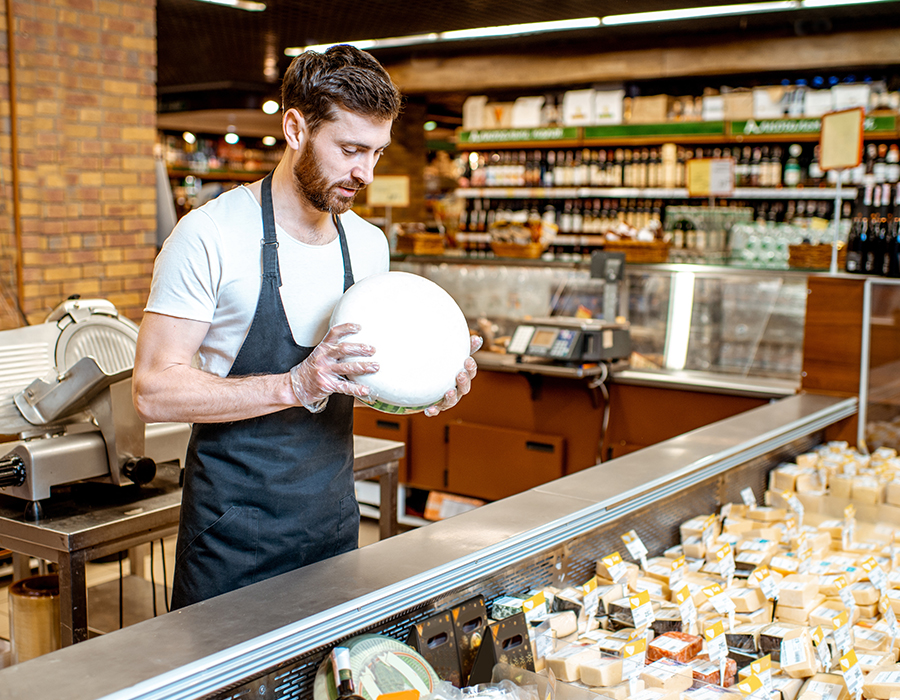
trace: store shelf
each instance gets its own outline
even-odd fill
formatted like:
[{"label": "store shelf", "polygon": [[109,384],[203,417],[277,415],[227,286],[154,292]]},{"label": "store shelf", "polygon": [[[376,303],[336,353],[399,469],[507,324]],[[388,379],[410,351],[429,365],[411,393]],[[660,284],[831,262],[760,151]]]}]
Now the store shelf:
[{"label": "store shelf", "polygon": [[172,168],[168,168],[167,171],[170,178],[177,179],[182,179],[188,176],[193,176],[202,180],[213,181],[246,182],[250,182],[265,176],[269,172],[268,170],[258,171],[231,171],[217,170],[197,171],[189,169]]},{"label": "store shelf", "polygon": [[[602,188],[590,187],[568,188],[490,187],[477,188],[457,188],[456,195],[466,199],[547,199],[551,200],[593,198],[604,198],[687,199],[691,198],[686,188]],[[804,188],[736,188],[731,195],[715,197],[719,199],[744,200],[748,199],[769,200],[773,199],[796,200],[834,200],[837,195],[837,188]],[[841,198],[845,200],[855,200],[858,190],[854,187],[841,187]],[[693,197],[701,199],[706,197]]]}]

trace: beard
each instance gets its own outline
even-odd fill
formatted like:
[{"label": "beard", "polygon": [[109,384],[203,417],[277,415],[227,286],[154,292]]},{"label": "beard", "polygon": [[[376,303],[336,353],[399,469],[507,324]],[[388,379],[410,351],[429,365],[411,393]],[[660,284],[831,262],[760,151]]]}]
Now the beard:
[{"label": "beard", "polygon": [[307,140],[304,150],[293,169],[295,187],[298,193],[312,206],[319,211],[339,215],[344,213],[350,209],[355,199],[355,194],[348,197],[339,193],[337,188],[345,188],[358,191],[365,187],[365,182],[355,178],[330,184],[325,176],[321,163],[316,155],[311,142]]}]

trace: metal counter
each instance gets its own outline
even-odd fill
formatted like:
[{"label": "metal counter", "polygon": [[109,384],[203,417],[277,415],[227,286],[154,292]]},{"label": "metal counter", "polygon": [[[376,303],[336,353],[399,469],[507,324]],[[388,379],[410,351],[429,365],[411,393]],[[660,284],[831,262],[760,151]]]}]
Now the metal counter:
[{"label": "metal counter", "polygon": [[635,528],[652,554],[675,543],[679,522],[693,515],[712,512],[726,500],[739,500],[740,489],[750,485],[761,496],[769,469],[822,441],[822,429],[856,413],[856,400],[801,394],[770,404],[469,512],[205,602],[24,663],[0,672],[0,698],[56,697],[63,688],[69,699],[285,698],[311,697],[312,679],[319,662],[333,643],[367,630],[404,638],[410,624],[480,593],[489,602],[501,594],[569,581],[580,584],[592,576],[596,559],[621,548],[620,533]]}]

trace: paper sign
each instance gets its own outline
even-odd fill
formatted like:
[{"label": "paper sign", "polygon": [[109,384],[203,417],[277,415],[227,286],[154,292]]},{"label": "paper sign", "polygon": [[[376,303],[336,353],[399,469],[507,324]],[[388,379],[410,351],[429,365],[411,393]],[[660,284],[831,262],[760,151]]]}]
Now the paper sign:
[{"label": "paper sign", "polygon": [[741,490],[741,497],[744,504],[748,506],[752,507],[757,505],[757,500],[752,488],[753,487],[747,487]]},{"label": "paper sign", "polygon": [[669,582],[670,590],[677,584],[683,580],[686,568],[686,557],[683,555],[672,561],[669,577]]},{"label": "paper sign", "polygon": [[379,175],[373,177],[372,181],[366,188],[366,205],[375,206],[409,207],[410,177],[406,175]]},{"label": "paper sign", "polygon": [[602,562],[609,572],[614,582],[618,582],[627,576],[627,568],[618,552],[614,552],[613,554],[603,558]]},{"label": "paper sign", "polygon": [[686,585],[677,591],[675,600],[679,607],[680,614],[683,624],[688,631],[692,630],[698,618],[697,610],[688,586]]},{"label": "paper sign", "polygon": [[840,659],[840,669],[848,689],[853,696],[857,696],[861,693],[863,684],[863,674],[858,662],[855,651],[852,649]]},{"label": "paper sign", "polygon": [[886,595],[881,595],[879,602],[879,610],[881,611],[883,620],[886,622],[888,627],[890,636],[894,639],[898,636],[898,625],[895,613],[891,605],[890,598]]},{"label": "paper sign", "polygon": [[645,590],[629,597],[634,623],[634,628],[639,629],[645,627],[650,624],[655,620],[655,616],[649,595],[649,592]]},{"label": "paper sign", "polygon": [[548,610],[546,600],[542,591],[523,601],[523,609],[525,617],[528,622],[547,614]]},{"label": "paper sign", "polygon": [[789,508],[797,515],[799,526],[802,527],[804,513],[805,511],[803,504],[793,492],[786,491],[781,494],[787,503]]},{"label": "paper sign", "polygon": [[732,194],[734,190],[734,160],[730,158],[694,158],[687,161],[687,185],[690,197],[705,196],[727,196]]},{"label": "paper sign", "polygon": [[819,145],[819,168],[824,171],[835,169],[849,169],[857,167],[861,163],[863,151],[863,128],[865,115],[863,107],[825,114],[821,118],[821,127]]},{"label": "paper sign", "polygon": [[630,679],[637,679],[643,669],[645,661],[647,642],[644,636],[626,643],[623,649],[623,675]]},{"label": "paper sign", "polygon": [[758,584],[765,597],[770,600],[775,600],[778,596],[778,589],[776,584],[771,575],[771,573],[766,567],[760,567],[751,573],[750,580]]},{"label": "paper sign", "polygon": [[701,538],[704,544],[707,548],[711,548],[711,543],[715,536],[715,530],[714,528],[716,520],[715,515],[711,515],[707,517],[702,533]]},{"label": "paper sign", "polygon": [[821,626],[817,626],[811,635],[815,645],[820,664],[826,673],[830,668],[832,663],[831,649],[825,640],[825,633]]},{"label": "paper sign", "polygon": [[760,678],[754,675],[752,675],[745,680],[737,684],[737,688],[742,694],[746,698],[754,700],[761,700],[769,698],[770,693]]},{"label": "paper sign", "polygon": [[590,620],[595,616],[599,608],[600,599],[597,581],[596,575],[585,584],[581,586],[583,595],[583,604],[585,612],[585,619]]},{"label": "paper sign", "polygon": [[853,645],[852,636],[849,623],[849,612],[845,610],[831,620],[834,628],[834,637],[841,652],[845,654],[852,650]]},{"label": "paper sign", "polygon": [[862,569],[867,572],[870,581],[878,588],[882,595],[886,595],[888,591],[888,587],[887,578],[883,570],[874,558],[870,556],[865,559],[861,564]]},{"label": "paper sign", "polygon": [[733,629],[736,606],[733,600],[725,594],[719,584],[713,584],[713,585],[702,588],[703,593],[705,594],[716,611],[720,614],[727,615],[729,619],[729,629]]},{"label": "paper sign", "polygon": [[735,570],[735,564],[733,551],[730,545],[726,543],[716,551],[716,556],[719,563],[719,568],[720,574],[727,582],[730,587]]},{"label": "paper sign", "polygon": [[647,569],[647,563],[646,558],[648,550],[634,530],[632,530],[620,536],[625,544],[628,551],[635,560],[640,560],[642,568]]},{"label": "paper sign", "polygon": [[712,626],[704,630],[704,638],[707,644],[707,648],[709,657],[712,662],[719,662],[720,680],[724,679],[724,669],[728,652],[724,628],[720,620]]},{"label": "paper sign", "polygon": [[856,604],[851,590],[848,585],[846,578],[843,576],[839,576],[834,580],[834,584],[838,591],[843,604],[852,612]]},{"label": "paper sign", "polygon": [[767,655],[751,662],[750,666],[752,675],[758,677],[762,682],[766,690],[770,693],[772,692],[772,674],[771,655]]}]

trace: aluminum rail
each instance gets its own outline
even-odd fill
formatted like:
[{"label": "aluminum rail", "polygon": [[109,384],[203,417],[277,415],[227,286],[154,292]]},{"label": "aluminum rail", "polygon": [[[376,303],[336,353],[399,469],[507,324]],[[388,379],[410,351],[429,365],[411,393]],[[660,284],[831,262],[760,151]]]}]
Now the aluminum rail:
[{"label": "aluminum rail", "polygon": [[44,656],[0,672],[0,698],[52,697],[64,687],[70,700],[136,700],[196,698],[253,678],[281,664],[466,585],[472,581],[565,542],[639,508],[855,414],[857,400],[807,395],[790,397],[460,515],[332,559]]}]

